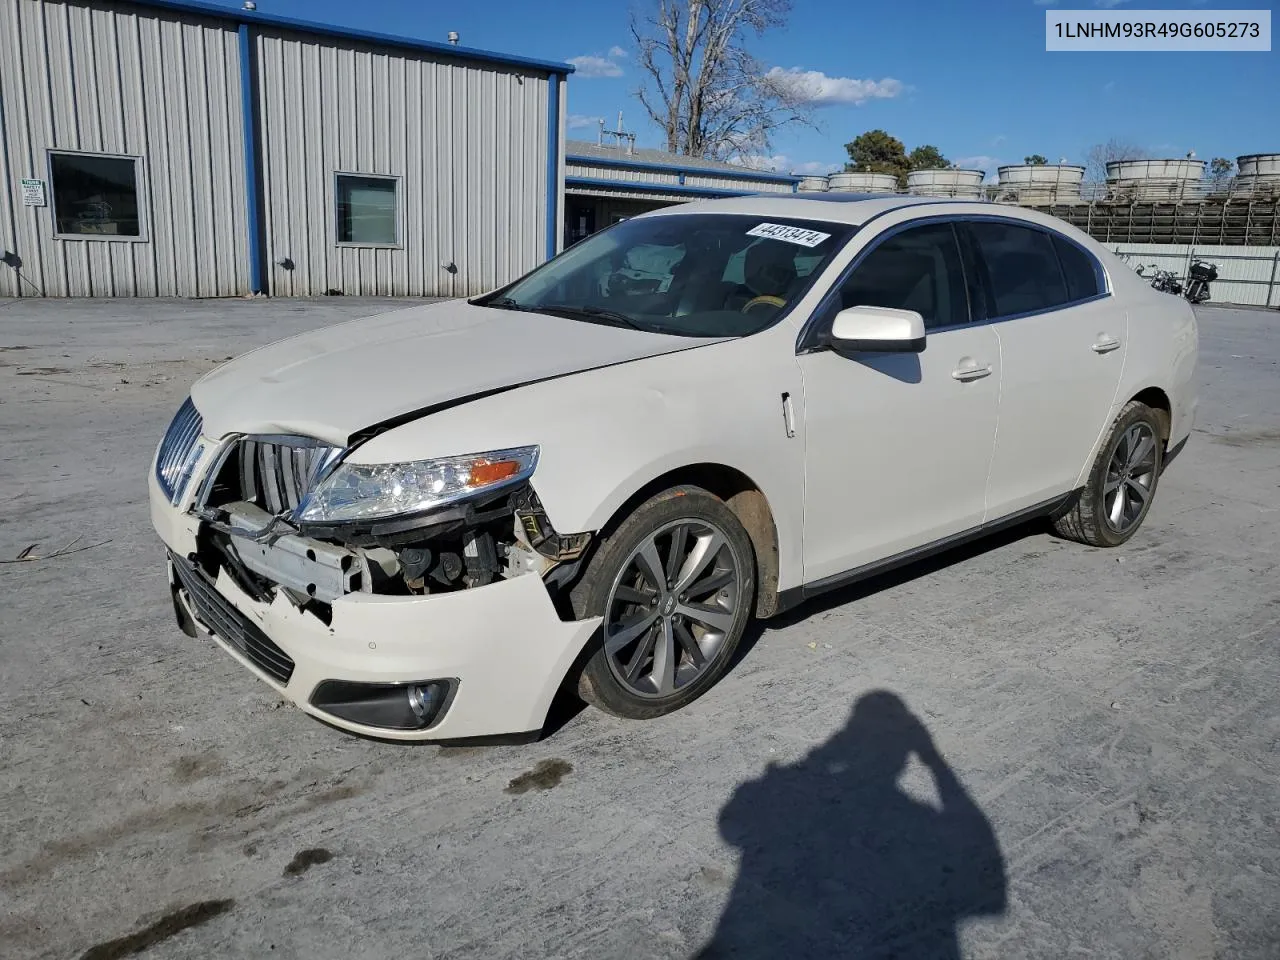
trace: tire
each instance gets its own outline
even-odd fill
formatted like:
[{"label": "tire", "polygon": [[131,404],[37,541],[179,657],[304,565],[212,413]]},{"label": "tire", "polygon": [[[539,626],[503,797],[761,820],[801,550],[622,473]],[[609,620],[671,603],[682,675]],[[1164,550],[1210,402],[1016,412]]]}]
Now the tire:
[{"label": "tire", "polygon": [[1054,529],[1062,537],[1096,547],[1116,547],[1130,539],[1144,521],[1154,499],[1163,462],[1163,414],[1137,401],[1130,401],[1121,411],[1101,447],[1089,474],[1085,487],[1069,510],[1054,520]]},{"label": "tire", "polygon": [[[570,596],[575,616],[604,618],[594,646],[577,679],[580,698],[609,714],[626,719],[652,719],[684,707],[710,688],[726,671],[754,609],[757,566],[751,540],[734,513],[721,500],[699,487],[681,486],[662,492],[642,504],[600,543]],[[651,574],[655,558],[659,569]]]}]

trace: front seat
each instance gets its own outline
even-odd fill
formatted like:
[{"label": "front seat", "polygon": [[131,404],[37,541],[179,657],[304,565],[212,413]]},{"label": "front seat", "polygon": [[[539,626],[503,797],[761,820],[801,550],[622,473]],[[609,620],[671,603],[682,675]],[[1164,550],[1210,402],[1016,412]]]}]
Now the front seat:
[{"label": "front seat", "polygon": [[774,297],[784,301],[794,292],[799,280],[794,261],[795,253],[785,245],[777,242],[759,242],[746,250],[743,266],[744,282],[727,298],[725,309],[740,310],[747,304],[758,297]]}]

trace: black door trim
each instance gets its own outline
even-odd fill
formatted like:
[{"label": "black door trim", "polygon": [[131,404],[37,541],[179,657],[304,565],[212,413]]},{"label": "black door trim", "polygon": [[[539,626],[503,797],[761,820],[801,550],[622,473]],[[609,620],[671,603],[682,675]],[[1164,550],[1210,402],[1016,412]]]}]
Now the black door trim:
[{"label": "black door trim", "polygon": [[777,613],[794,607],[806,600],[826,592],[853,584],[926,558],[1038,517],[1051,515],[1072,502],[1079,494],[1079,489],[1020,510],[1003,518],[987,522],[976,527],[847,571],[779,592]]}]

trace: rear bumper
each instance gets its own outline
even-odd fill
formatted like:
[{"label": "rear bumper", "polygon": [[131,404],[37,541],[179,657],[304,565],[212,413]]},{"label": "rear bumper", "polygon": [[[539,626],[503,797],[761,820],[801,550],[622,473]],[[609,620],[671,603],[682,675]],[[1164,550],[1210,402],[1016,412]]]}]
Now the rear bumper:
[{"label": "rear bumper", "polygon": [[[477,588],[432,596],[408,597],[350,594],[334,602],[329,625],[310,612],[300,611],[279,592],[270,603],[255,602],[222,571],[212,587],[293,662],[292,670],[269,671],[224,636],[216,623],[197,622],[223,649],[299,708],[325,722],[359,734],[390,740],[425,741],[525,733],[540,730],[562,680],[600,621],[561,621],[541,580],[531,574]],[[432,726],[422,730],[397,730],[351,723],[312,704],[317,687],[327,679],[363,683],[413,683],[443,679],[453,681],[453,693]],[[194,551],[198,519],[170,506],[152,480],[152,521],[165,544],[181,559]],[[170,564],[170,585],[182,586]]]}]

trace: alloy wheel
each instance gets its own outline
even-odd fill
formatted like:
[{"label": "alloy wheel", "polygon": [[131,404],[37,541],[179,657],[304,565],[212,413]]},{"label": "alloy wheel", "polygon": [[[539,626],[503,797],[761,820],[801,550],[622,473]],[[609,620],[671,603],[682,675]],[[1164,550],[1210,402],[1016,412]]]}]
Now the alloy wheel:
[{"label": "alloy wheel", "polygon": [[615,579],[605,606],[604,647],[612,673],[625,688],[640,697],[659,698],[671,695],[703,675],[717,659],[735,622],[741,597],[741,562],[723,531],[706,520],[682,519],[667,524],[650,534],[631,552]]},{"label": "alloy wheel", "polygon": [[1140,521],[1152,494],[1156,478],[1158,448],[1155,432],[1149,423],[1139,422],[1130,426],[1122,435],[1115,447],[1108,465],[1103,489],[1104,517],[1109,528],[1118,534],[1125,534]]}]

